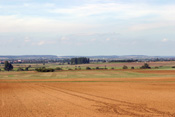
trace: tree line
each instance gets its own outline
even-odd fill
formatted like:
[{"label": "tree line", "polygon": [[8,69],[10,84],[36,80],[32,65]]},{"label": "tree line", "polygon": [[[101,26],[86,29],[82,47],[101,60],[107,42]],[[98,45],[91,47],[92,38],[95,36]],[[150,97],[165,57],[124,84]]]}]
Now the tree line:
[{"label": "tree line", "polygon": [[71,64],[86,64],[90,63],[90,59],[85,57],[81,57],[79,58],[71,58]]}]

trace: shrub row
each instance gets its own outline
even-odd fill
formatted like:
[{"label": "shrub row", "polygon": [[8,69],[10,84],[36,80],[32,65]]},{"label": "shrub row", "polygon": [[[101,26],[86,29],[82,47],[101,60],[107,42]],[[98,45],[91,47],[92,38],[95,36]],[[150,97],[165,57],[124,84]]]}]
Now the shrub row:
[{"label": "shrub row", "polygon": [[40,68],[36,68],[35,70],[39,72],[54,72],[55,70],[51,68],[47,68],[44,67]]}]

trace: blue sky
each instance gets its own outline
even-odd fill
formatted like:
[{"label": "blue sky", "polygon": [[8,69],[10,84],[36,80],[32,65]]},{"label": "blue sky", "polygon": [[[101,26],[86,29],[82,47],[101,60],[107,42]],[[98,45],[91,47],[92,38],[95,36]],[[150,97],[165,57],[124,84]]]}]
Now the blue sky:
[{"label": "blue sky", "polygon": [[60,55],[58,56],[67,55],[168,55],[175,55],[174,51],[175,49],[175,0],[101,0],[71,0],[67,1],[63,0],[8,0],[0,0],[0,51],[0,55],[35,55],[39,54],[48,55]]}]

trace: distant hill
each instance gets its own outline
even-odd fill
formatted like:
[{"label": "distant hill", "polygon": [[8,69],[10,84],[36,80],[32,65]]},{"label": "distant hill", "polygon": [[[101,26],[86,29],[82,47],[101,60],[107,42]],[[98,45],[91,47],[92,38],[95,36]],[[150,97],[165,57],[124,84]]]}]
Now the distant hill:
[{"label": "distant hill", "polygon": [[48,55],[15,55],[17,56],[13,55],[0,55],[0,60],[7,59],[68,59],[80,57],[86,57],[92,59],[98,59],[113,60],[125,60],[132,59],[136,60],[136,59],[140,60],[155,59],[175,59],[175,56],[155,56],[139,55],[125,55],[121,56],[115,55],[104,56],[106,55],[92,56],[64,56]]},{"label": "distant hill", "polygon": [[173,58],[174,60],[175,56],[154,56],[140,55],[125,55],[121,56],[113,55],[109,56],[111,55],[107,56],[99,55],[101,56],[58,56],[58,58],[70,58],[83,57],[87,57],[93,59],[114,59],[118,60],[125,59],[156,59],[157,58],[162,59],[160,58],[165,59],[169,59]]},{"label": "distant hill", "polygon": [[2,55],[1,54],[0,59],[50,59],[54,58],[53,59],[58,57],[54,55],[16,55],[18,56],[12,55],[8,55],[4,56]]}]

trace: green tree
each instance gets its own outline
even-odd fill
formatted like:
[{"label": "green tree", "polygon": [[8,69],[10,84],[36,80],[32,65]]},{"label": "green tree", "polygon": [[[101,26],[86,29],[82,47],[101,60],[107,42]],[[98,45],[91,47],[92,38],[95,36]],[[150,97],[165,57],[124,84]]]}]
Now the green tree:
[{"label": "green tree", "polygon": [[125,65],[124,64],[123,69],[127,69],[129,68]]},{"label": "green tree", "polygon": [[90,62],[89,58],[81,57],[77,58],[73,58],[70,60],[71,64],[86,64],[90,63]]},{"label": "green tree", "polygon": [[29,69],[29,67],[27,67],[26,66],[25,71],[28,71]]},{"label": "green tree", "polygon": [[136,68],[132,66],[131,69],[135,69]]},{"label": "green tree", "polygon": [[150,69],[152,68],[148,65],[150,64],[145,63],[144,65],[139,68],[142,69]]},{"label": "green tree", "polygon": [[86,70],[91,70],[91,68],[90,67],[86,67]]},{"label": "green tree", "polygon": [[5,61],[5,63],[4,70],[8,71],[13,70],[13,65],[7,61]]}]

